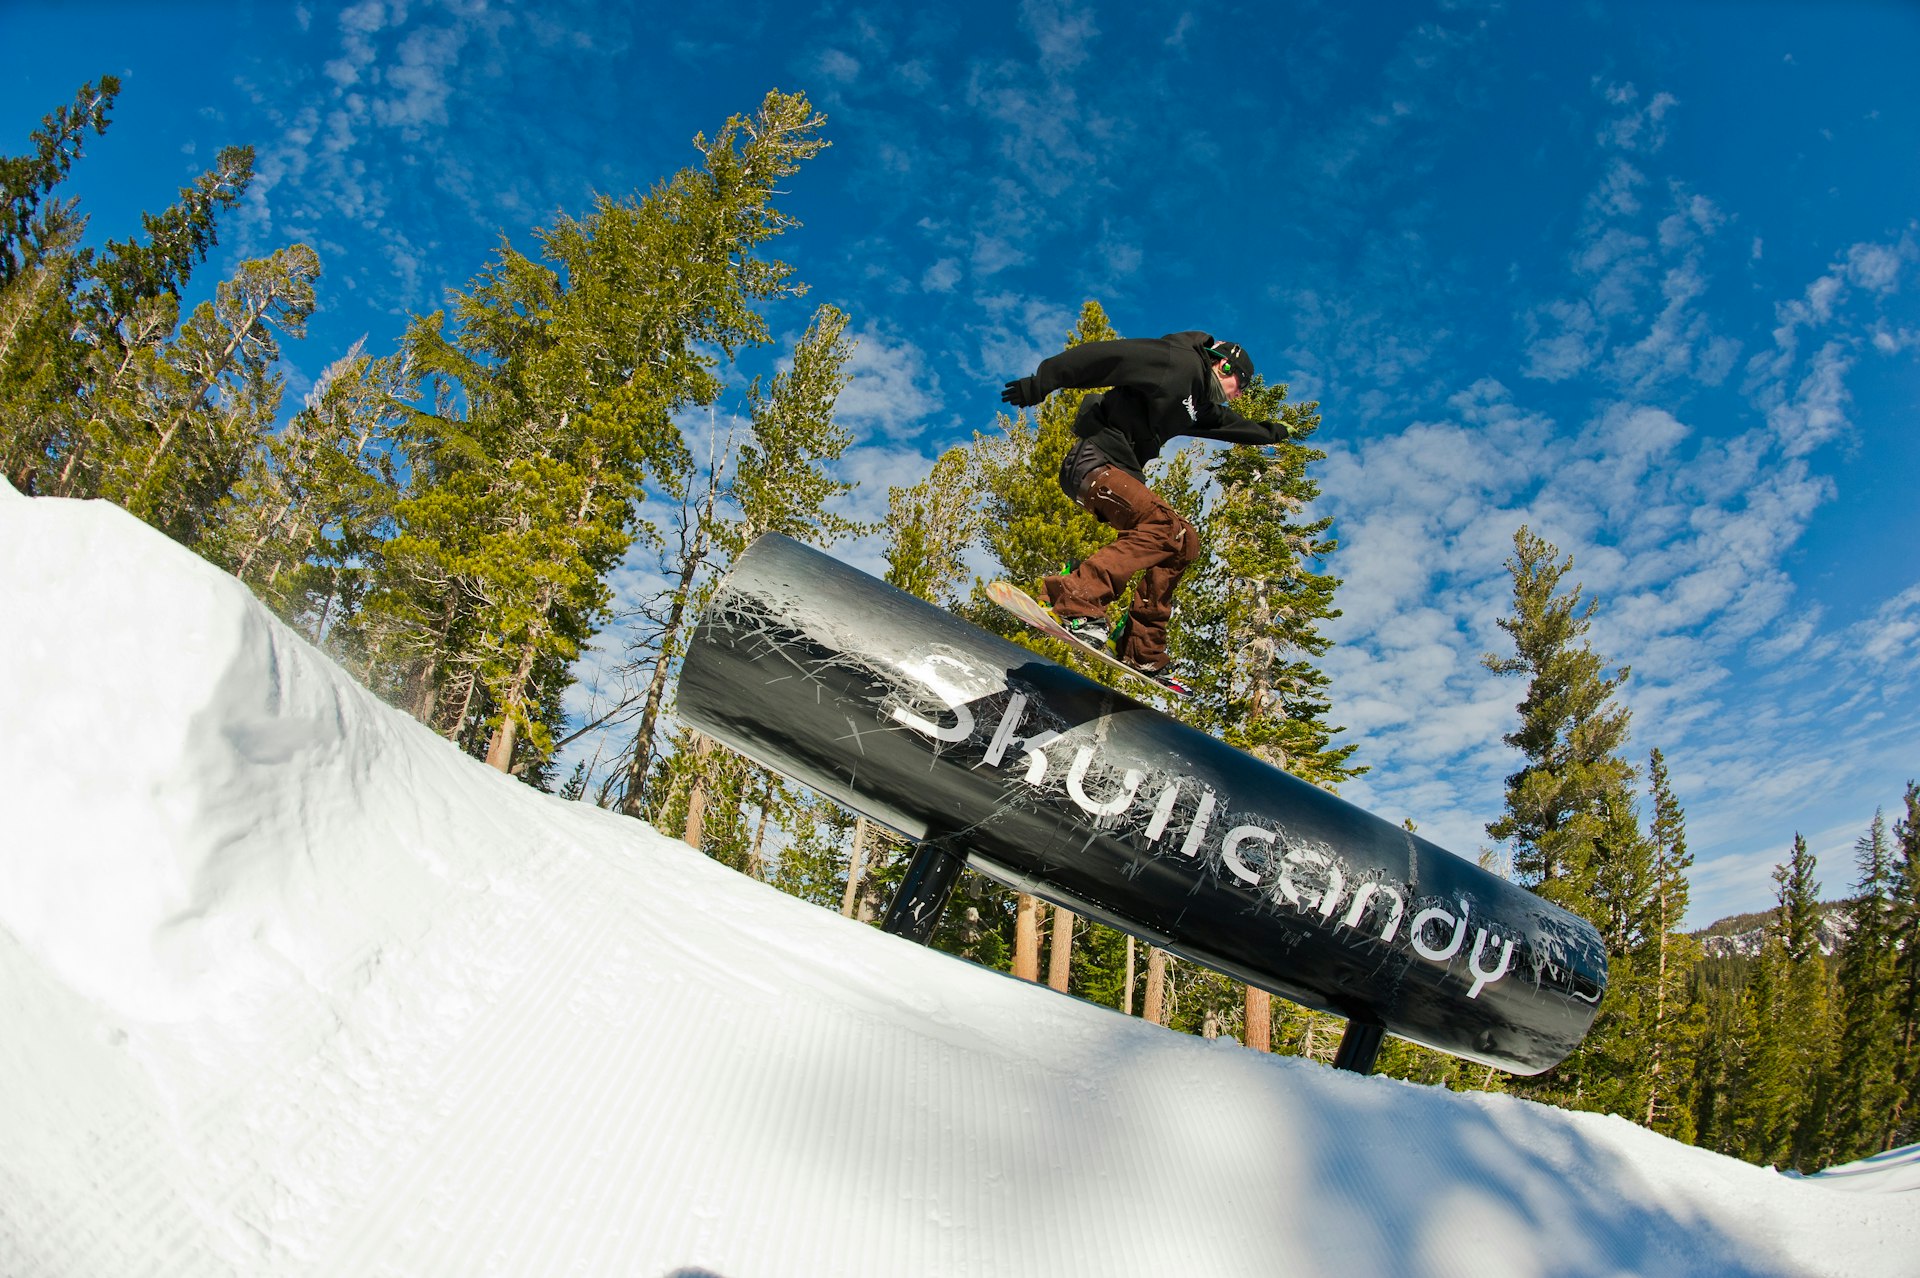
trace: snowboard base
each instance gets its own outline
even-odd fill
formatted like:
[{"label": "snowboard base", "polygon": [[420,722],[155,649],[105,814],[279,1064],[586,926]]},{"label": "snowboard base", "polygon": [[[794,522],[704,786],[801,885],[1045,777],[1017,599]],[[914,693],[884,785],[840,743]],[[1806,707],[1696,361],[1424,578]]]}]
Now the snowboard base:
[{"label": "snowboard base", "polygon": [[1072,634],[1051,610],[1011,583],[1002,579],[987,584],[986,593],[994,603],[1036,631],[1063,642],[1080,653],[1114,670],[1162,690],[1185,696],[1186,687],[1170,677],[1157,677],[1126,664],[1105,648],[1096,646]]}]

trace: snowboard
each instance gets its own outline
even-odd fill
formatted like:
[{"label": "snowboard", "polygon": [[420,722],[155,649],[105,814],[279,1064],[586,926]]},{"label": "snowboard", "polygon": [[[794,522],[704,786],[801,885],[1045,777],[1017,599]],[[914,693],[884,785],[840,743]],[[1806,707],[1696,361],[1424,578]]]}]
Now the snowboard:
[{"label": "snowboard", "polygon": [[988,597],[997,605],[1038,632],[1061,641],[1081,654],[1134,679],[1177,695],[1186,695],[1187,687],[1170,677],[1157,677],[1128,665],[1105,648],[1094,645],[1070,633],[1051,610],[1011,583],[997,579],[987,586]]}]

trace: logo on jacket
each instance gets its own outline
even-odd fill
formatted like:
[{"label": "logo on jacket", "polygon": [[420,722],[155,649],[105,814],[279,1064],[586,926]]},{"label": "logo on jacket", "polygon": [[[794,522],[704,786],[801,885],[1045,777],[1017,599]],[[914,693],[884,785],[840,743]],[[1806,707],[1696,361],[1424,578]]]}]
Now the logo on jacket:
[{"label": "logo on jacket", "polygon": [[1197,422],[1199,416],[1194,396],[1190,394],[1183,401],[1184,406],[1189,414],[1190,420]]}]

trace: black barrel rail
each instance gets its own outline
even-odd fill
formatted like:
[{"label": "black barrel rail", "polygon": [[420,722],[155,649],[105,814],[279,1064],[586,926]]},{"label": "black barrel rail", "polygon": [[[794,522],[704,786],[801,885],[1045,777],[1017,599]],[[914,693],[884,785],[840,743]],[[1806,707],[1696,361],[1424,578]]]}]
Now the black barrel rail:
[{"label": "black barrel rail", "polygon": [[1000,880],[1303,1005],[1349,1018],[1343,1065],[1366,1072],[1382,1032],[1524,1075],[1560,1062],[1586,1035],[1606,985],[1607,961],[1598,932],[1584,920],[1357,806],[795,541],[769,534],[742,554],[695,629],[679,682],[679,712],[702,732],[922,843],[888,918],[888,928],[925,941],[963,862]]}]

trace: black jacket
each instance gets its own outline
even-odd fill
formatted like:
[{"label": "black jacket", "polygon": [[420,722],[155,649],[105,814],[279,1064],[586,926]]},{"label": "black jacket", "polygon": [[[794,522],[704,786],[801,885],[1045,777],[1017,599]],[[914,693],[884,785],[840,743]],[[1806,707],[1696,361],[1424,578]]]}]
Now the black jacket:
[{"label": "black jacket", "polygon": [[1035,372],[1035,390],[1043,395],[1059,389],[1112,388],[1082,401],[1073,431],[1106,459],[1144,482],[1143,470],[1174,436],[1193,436],[1233,443],[1274,444],[1290,437],[1285,423],[1252,421],[1217,399],[1218,388],[1205,353],[1214,339],[1204,332],[1186,331],[1155,339],[1125,339],[1084,343],[1044,360]]}]

